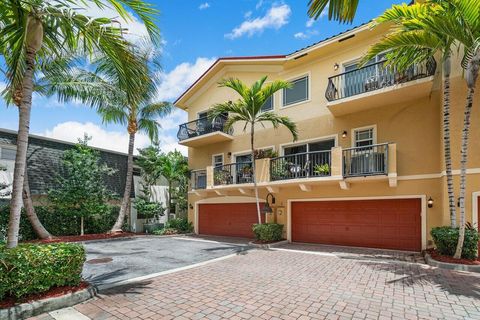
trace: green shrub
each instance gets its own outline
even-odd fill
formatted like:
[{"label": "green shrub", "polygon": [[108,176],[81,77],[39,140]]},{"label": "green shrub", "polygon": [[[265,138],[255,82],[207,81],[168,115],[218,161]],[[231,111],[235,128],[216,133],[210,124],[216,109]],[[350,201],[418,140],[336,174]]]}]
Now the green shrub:
[{"label": "green shrub", "polygon": [[3,246],[0,247],[0,300],[8,296],[19,298],[28,294],[46,292],[52,287],[65,286],[77,286],[81,281],[81,275],[85,258],[85,251],[82,245],[67,243],[57,243],[45,245],[22,244],[13,249],[7,249]]},{"label": "green shrub", "polygon": [[[80,218],[70,213],[63,210],[59,210],[55,211],[51,208],[43,206],[36,206],[35,210],[41,222],[49,232],[56,236],[76,235],[80,234]],[[85,234],[104,233],[110,230],[117,218],[119,210],[119,206],[109,206],[102,210],[97,212],[97,214],[85,217]],[[32,240],[37,238],[23,210],[20,222],[20,240],[25,241]],[[9,206],[0,207],[0,240],[4,239],[8,227],[9,213]]]},{"label": "green shrub", "polygon": [[175,229],[178,230],[178,233],[192,233],[194,228],[192,223],[188,221],[188,218],[177,218],[175,219],[171,219],[166,223],[165,228]]},{"label": "green shrub", "polygon": [[[432,228],[431,233],[434,242],[437,249],[440,254],[448,256],[453,256],[455,253],[459,235],[459,228],[454,228],[447,226]],[[465,236],[462,254],[462,258],[469,259],[476,259],[477,255],[477,249],[479,238],[478,232],[474,229],[465,229]]]},{"label": "green shrub", "polygon": [[283,224],[270,223],[266,223],[264,224],[254,224],[253,227],[253,231],[257,240],[262,241],[278,241],[282,239],[283,228]]},{"label": "green shrub", "polygon": [[161,229],[155,230],[154,229],[153,234],[158,235],[173,235],[181,233],[176,229],[174,228],[163,228]]}]

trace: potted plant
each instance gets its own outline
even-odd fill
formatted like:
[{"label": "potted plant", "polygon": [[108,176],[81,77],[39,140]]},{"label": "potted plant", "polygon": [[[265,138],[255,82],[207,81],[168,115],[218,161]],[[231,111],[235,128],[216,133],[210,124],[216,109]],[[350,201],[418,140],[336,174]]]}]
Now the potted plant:
[{"label": "potted plant", "polygon": [[272,180],[279,180],[284,179],[289,176],[287,175],[289,174],[288,167],[288,162],[283,159],[277,159],[275,165],[271,166],[271,170],[270,172]]},{"label": "potted plant", "polygon": [[230,172],[225,170],[216,170],[214,173],[214,184],[217,185],[222,185],[229,184],[231,177]]},{"label": "potted plant", "polygon": [[314,173],[323,176],[325,176],[330,174],[330,167],[328,163],[324,163],[326,164],[319,164],[315,165],[314,169]]}]

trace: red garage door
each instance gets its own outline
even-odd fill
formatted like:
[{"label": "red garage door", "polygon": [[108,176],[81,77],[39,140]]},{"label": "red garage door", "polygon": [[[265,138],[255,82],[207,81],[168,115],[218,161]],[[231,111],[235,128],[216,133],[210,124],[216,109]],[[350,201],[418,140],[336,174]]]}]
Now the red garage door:
[{"label": "red garage door", "polygon": [[199,234],[240,237],[253,238],[252,225],[258,222],[256,203],[234,203],[232,204],[203,204],[199,205],[199,218],[198,216],[199,230]]},{"label": "red garage door", "polygon": [[327,244],[416,251],[421,251],[421,199],[390,199],[387,200],[323,201],[313,202],[292,202],[292,241]]}]

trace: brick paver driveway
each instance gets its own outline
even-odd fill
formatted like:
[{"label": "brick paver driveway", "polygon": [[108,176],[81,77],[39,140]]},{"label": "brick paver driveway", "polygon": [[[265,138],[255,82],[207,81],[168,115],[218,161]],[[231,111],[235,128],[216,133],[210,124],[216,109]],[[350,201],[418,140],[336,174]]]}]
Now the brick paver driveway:
[{"label": "brick paver driveway", "polygon": [[[112,289],[104,292],[96,299],[76,306],[76,310],[93,319],[290,319],[480,319],[480,275],[469,273],[435,269],[422,264],[373,257],[358,250],[346,255],[333,254],[326,250],[318,250],[317,254],[283,250],[252,250],[241,253],[233,257],[204,266],[167,275],[134,285]],[[48,319],[49,315],[38,318]]]}]

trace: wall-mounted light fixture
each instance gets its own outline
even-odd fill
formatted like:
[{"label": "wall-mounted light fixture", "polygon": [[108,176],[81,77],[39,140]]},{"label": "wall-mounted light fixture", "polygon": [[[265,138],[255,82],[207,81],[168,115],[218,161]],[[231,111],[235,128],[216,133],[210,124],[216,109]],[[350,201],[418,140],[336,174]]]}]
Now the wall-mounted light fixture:
[{"label": "wall-mounted light fixture", "polygon": [[268,193],[266,197],[265,204],[262,210],[262,211],[264,214],[273,213],[273,209],[271,207],[269,203],[269,197],[271,197],[271,203],[272,205],[275,204],[275,198],[272,193]]},{"label": "wall-mounted light fixture", "polygon": [[193,206],[190,202],[189,207],[191,209],[193,209]]},{"label": "wall-mounted light fixture", "polygon": [[348,134],[346,130],[345,129],[342,133],[342,138],[346,138]]},{"label": "wall-mounted light fixture", "polygon": [[339,65],[340,64],[336,63],[334,65],[334,69],[336,72],[339,68]]},{"label": "wall-mounted light fixture", "polygon": [[232,152],[228,152],[227,155],[230,159],[232,155]]},{"label": "wall-mounted light fixture", "polygon": [[429,196],[429,199],[427,201],[428,208],[432,208],[433,206],[434,201],[431,196],[430,198]]},{"label": "wall-mounted light fixture", "polygon": [[460,207],[460,198],[458,198],[457,201],[457,207]]}]

